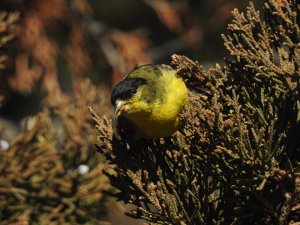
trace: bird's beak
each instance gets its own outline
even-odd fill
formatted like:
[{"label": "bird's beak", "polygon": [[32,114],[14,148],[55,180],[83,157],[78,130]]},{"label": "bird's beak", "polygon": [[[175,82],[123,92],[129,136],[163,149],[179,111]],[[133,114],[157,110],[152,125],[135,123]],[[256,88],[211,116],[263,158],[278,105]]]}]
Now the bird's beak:
[{"label": "bird's beak", "polygon": [[115,114],[118,118],[125,110],[125,102],[120,100],[117,100],[115,104]]}]

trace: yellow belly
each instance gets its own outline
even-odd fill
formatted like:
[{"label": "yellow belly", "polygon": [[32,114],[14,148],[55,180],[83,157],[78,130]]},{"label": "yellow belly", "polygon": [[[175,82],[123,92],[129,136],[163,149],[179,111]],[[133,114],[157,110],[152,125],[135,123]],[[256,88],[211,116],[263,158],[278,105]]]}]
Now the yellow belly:
[{"label": "yellow belly", "polygon": [[144,119],[145,120],[136,121],[132,121],[138,136],[144,137],[147,138],[157,138],[166,137],[171,135],[179,129],[180,125],[180,120],[178,116],[175,120],[171,120],[165,121],[160,120],[158,121],[154,119],[150,120]]},{"label": "yellow belly", "polygon": [[166,74],[160,82],[163,82],[164,86],[164,91],[165,95],[163,100],[158,100],[151,103],[151,110],[142,110],[147,107],[142,104],[147,104],[143,102],[135,102],[134,108],[142,109],[139,111],[135,111],[134,113],[129,113],[126,117],[131,120],[135,129],[140,136],[148,138],[155,138],[166,137],[171,135],[179,129],[180,125],[180,120],[179,115],[182,110],[184,106],[188,101],[188,95],[186,87],[182,79],[174,75],[175,74],[170,75]]}]

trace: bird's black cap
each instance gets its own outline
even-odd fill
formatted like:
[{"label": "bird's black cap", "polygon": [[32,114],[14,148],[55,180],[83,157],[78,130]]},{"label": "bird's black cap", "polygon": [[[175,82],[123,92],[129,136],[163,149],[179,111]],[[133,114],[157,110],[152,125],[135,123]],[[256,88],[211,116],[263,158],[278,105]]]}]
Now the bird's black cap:
[{"label": "bird's black cap", "polygon": [[137,77],[135,78],[131,78],[127,77],[116,86],[113,90],[111,96],[111,103],[114,105],[117,99],[122,100],[126,100],[132,97],[136,92],[139,86],[146,84],[146,79]]}]

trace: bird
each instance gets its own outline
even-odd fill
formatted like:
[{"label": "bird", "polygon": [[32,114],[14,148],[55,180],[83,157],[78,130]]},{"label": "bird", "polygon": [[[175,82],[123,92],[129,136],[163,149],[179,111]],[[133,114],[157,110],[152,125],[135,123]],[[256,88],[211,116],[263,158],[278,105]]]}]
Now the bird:
[{"label": "bird", "polygon": [[137,66],[129,73],[125,76],[123,80],[114,87],[111,94],[111,102],[115,108],[115,115],[117,119],[125,119],[132,127],[137,137],[149,139],[162,138],[170,136],[178,130],[182,125],[180,118],[180,114],[189,101],[188,92],[187,88],[182,78],[170,66],[162,64],[146,64],[148,65]]}]

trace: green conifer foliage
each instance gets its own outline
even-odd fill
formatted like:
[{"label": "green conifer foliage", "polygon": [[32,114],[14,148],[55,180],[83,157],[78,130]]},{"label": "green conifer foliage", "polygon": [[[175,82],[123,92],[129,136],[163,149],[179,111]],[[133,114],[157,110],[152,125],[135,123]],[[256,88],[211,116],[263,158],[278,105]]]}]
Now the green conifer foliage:
[{"label": "green conifer foliage", "polygon": [[[19,19],[19,13],[16,12],[14,13],[1,12],[0,10],[0,47],[3,51],[4,46],[10,41],[14,38],[14,34],[12,32],[15,27],[16,23]],[[0,54],[0,70],[4,69],[5,67],[5,65],[4,64],[7,58],[7,57],[4,53]]]},{"label": "green conifer foliage", "polygon": [[72,103],[67,104],[57,102],[55,107],[50,110],[46,110],[35,117],[28,119],[25,131],[15,138],[6,151],[0,151],[0,224],[73,224],[108,224],[101,221],[106,213],[108,199],[103,192],[111,188],[103,172],[107,165],[99,154],[95,156],[95,151],[93,146],[95,133],[87,110],[86,105],[99,104],[99,99],[96,94],[95,89],[86,79],[82,84],[75,96]]},{"label": "green conifer foliage", "polygon": [[1,12],[0,10],[0,51],[1,49],[0,56],[0,107],[1,107],[3,103],[5,98],[4,99],[6,88],[6,75],[3,71],[6,67],[6,62],[8,58],[7,53],[7,49],[6,47],[7,43],[11,41],[14,37],[14,36],[13,32],[17,22],[19,19],[19,14],[18,12],[12,13],[8,13],[3,11]]},{"label": "green conifer foliage", "polygon": [[107,118],[100,118],[90,109],[97,124],[97,128],[100,134],[98,141],[98,151],[108,159],[116,172],[108,174],[112,184],[118,190],[112,194],[118,199],[137,206],[129,215],[135,218],[145,219],[152,224],[176,224],[180,225],[209,224],[293,224],[300,220],[300,152],[300,100],[299,90],[300,66],[299,43],[300,38],[299,27],[299,3],[295,0],[283,0],[279,1],[269,0],[265,5],[262,13],[257,12],[251,2],[246,13],[241,13],[237,10],[233,11],[234,18],[223,37],[226,47],[231,55],[226,61],[226,67],[217,66],[206,71],[197,63],[183,56],[173,55],[173,65],[185,80],[190,90],[190,106],[181,114],[185,125],[182,131],[169,138],[157,140],[138,140],[124,139],[118,140],[114,138],[111,123]]}]

